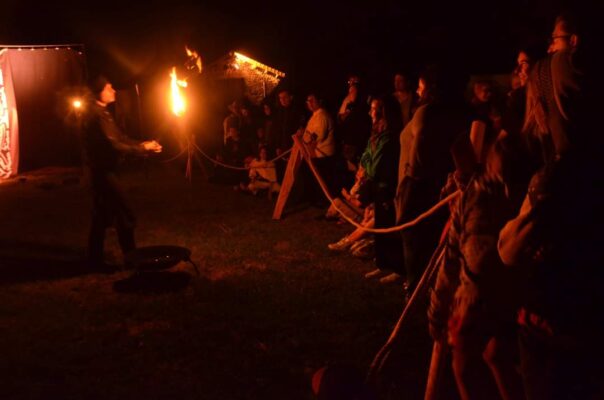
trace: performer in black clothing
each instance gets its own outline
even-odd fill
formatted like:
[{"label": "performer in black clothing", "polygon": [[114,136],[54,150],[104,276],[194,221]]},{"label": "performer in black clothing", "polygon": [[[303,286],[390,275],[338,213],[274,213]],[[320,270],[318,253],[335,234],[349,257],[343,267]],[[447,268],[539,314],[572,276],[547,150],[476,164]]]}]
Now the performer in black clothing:
[{"label": "performer in black clothing", "polygon": [[101,267],[104,263],[103,254],[105,231],[108,227],[115,225],[121,250],[125,254],[135,248],[134,232],[135,218],[126,201],[117,179],[116,170],[122,155],[127,153],[142,155],[151,152],[159,153],[162,149],[161,145],[154,140],[141,142],[133,140],[123,135],[106,106],[115,101],[115,91],[109,81],[103,77],[99,77],[90,85],[95,99],[84,127],[82,140],[85,162],[89,170],[93,197],[93,213],[88,245],[88,257],[93,267]]}]

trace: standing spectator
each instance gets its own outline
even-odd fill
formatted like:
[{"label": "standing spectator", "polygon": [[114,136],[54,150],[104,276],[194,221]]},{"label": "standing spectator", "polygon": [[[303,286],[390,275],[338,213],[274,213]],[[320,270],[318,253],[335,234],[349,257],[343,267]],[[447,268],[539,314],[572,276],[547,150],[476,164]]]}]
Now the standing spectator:
[{"label": "standing spectator", "polygon": [[241,114],[241,102],[237,100],[233,100],[227,107],[229,114],[225,118],[223,122],[223,143],[226,144],[229,137],[229,133],[231,132],[230,128],[236,128],[239,133],[242,127]]},{"label": "standing spectator", "polygon": [[[216,156],[218,161],[227,165],[240,168],[245,166],[246,162],[250,160],[254,153],[248,142],[242,140],[238,129],[234,127],[230,127],[228,133],[229,135],[227,141],[220,154]],[[233,169],[219,165],[217,165],[215,170],[214,179],[217,182],[235,185],[234,188],[238,190],[240,183],[247,181],[247,171],[237,169]]]},{"label": "standing spectator", "polygon": [[107,108],[108,104],[115,102],[115,91],[109,81],[101,76],[92,83],[91,88],[95,97],[95,102],[91,105],[90,118],[86,122],[83,137],[83,144],[85,161],[90,173],[93,198],[93,213],[88,245],[88,257],[93,268],[102,268],[104,264],[103,252],[106,229],[112,225],[116,227],[120,246],[123,254],[135,249],[134,229],[135,225],[135,218],[119,184],[116,173],[121,156],[125,154],[133,154],[142,155],[152,152],[159,153],[163,148],[154,140],[141,142],[130,139],[121,132]]},{"label": "standing spectator", "polygon": [[[396,198],[397,212],[397,223],[404,223],[412,220],[437,202],[449,172],[453,170],[453,163],[450,150],[455,140],[463,133],[467,133],[470,125],[467,111],[462,98],[462,81],[449,71],[442,70],[436,67],[432,67],[425,70],[420,76],[417,94],[420,99],[420,105],[410,121],[401,133],[401,143],[397,194]],[[402,231],[404,262],[406,270],[408,289],[414,288],[436,247],[446,216],[441,213],[409,229]]]},{"label": "standing spectator", "polygon": [[601,338],[604,330],[602,283],[602,268],[603,222],[600,211],[604,196],[602,192],[602,136],[594,134],[594,128],[600,126],[602,84],[601,71],[594,63],[598,59],[589,54],[589,39],[601,40],[601,36],[589,36],[589,30],[568,16],[559,16],[556,21],[551,39],[550,55],[532,68],[527,85],[527,114],[524,129],[537,135],[541,145],[542,162],[540,168],[532,177],[528,192],[517,216],[506,224],[499,236],[499,253],[504,263],[523,272],[521,283],[527,286],[518,317],[521,369],[528,399],[591,399],[602,398],[604,388],[601,379],[604,373],[601,361],[604,351]]},{"label": "standing spectator", "polygon": [[524,141],[524,145],[517,150],[525,153],[526,157],[527,169],[536,170],[541,158],[537,136],[528,131],[522,132],[522,128],[525,119],[526,101],[526,87],[531,68],[539,58],[540,53],[534,45],[532,47],[526,47],[519,51],[517,58],[517,65],[514,71],[514,75],[518,80],[518,86],[510,91],[507,96],[505,109],[502,120],[502,129],[509,134],[520,138]]},{"label": "standing spectator", "polygon": [[409,75],[402,72],[397,72],[394,76],[394,90],[393,95],[399,104],[401,109],[402,125],[401,130],[410,121],[416,106],[414,93]]},{"label": "standing spectator", "polygon": [[273,120],[272,140],[277,156],[293,147],[293,142],[292,137],[300,128],[304,128],[307,118],[303,110],[302,110],[294,104],[294,99],[291,93],[286,88],[278,92],[279,106],[276,111]]},{"label": "standing spectator", "polygon": [[347,94],[340,107],[337,120],[338,124],[337,129],[337,134],[341,141],[342,147],[342,153],[353,174],[361,155],[367,144],[371,127],[371,119],[368,115],[367,97],[362,90],[360,79],[357,75],[351,75],[348,80],[348,89]]},{"label": "standing spectator", "polygon": [[517,348],[515,317],[518,306],[518,283],[510,269],[505,268],[497,253],[497,241],[500,230],[508,219],[512,217],[527,186],[520,188],[513,181],[522,180],[523,163],[517,150],[518,136],[502,135],[487,153],[486,172],[474,174],[467,182],[462,178],[463,174],[457,174],[455,181],[463,193],[452,208],[451,223],[447,238],[444,262],[440,268],[428,312],[431,334],[434,339],[450,345],[454,375],[461,399],[524,399],[521,380],[516,368]]},{"label": "standing spectator", "polygon": [[259,124],[255,121],[253,110],[251,104],[247,103],[242,104],[240,108],[240,119],[241,123],[240,128],[240,136],[241,140],[247,144],[251,148],[256,149],[258,146],[257,137],[257,133],[256,129]]},{"label": "standing spectator", "polygon": [[[307,118],[303,110],[294,103],[294,98],[288,89],[283,89],[278,92],[278,97],[279,105],[275,111],[269,140],[270,146],[274,150],[276,155],[279,156],[284,152],[288,150],[292,147],[293,143],[292,137],[299,129],[304,128]],[[284,174],[286,162],[280,158],[276,163],[278,181],[281,182]]]},{"label": "standing spectator", "polygon": [[273,128],[274,118],[273,108],[269,102],[265,100],[262,104],[262,113],[259,126],[256,131],[262,127],[263,134],[258,136],[259,138],[262,137],[260,141],[266,146],[270,157],[271,157],[275,150],[272,146],[274,144],[272,139],[274,136]]},{"label": "standing spectator", "polygon": [[[315,93],[310,93],[307,97],[307,107],[313,113],[304,130],[299,132],[310,153],[310,156],[321,177],[325,182],[330,193],[333,189],[334,159],[335,152],[334,121],[324,107],[324,100]],[[306,183],[306,187],[309,191],[309,197],[312,204],[319,207],[327,206],[326,201],[321,189],[312,174],[307,174]]]}]

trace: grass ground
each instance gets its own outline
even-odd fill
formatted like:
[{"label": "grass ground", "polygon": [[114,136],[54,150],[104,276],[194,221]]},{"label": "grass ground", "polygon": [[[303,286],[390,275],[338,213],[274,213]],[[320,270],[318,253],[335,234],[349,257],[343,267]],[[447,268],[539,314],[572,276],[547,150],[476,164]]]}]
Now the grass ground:
[{"label": "grass ground", "polygon": [[[351,228],[313,219],[321,210],[301,208],[286,214],[282,221],[271,221],[273,203],[266,199],[235,193],[230,187],[208,184],[197,175],[190,185],[175,164],[153,165],[149,171],[130,170],[122,178],[139,221],[136,233],[139,246],[166,244],[188,247],[202,274],[196,276],[189,265],[182,263],[161,277],[161,290],[114,290],[132,275],[132,270],[103,274],[89,272],[83,262],[90,211],[90,198],[78,171],[69,170],[33,175],[0,184],[0,354],[0,399],[312,399],[310,381],[313,371],[329,362],[344,363],[364,371],[387,338],[403,307],[401,288],[366,281],[362,274],[372,268],[371,263],[331,252],[325,246],[343,236]],[[396,378],[388,398],[421,398],[428,361],[426,329],[420,317],[409,326],[409,337],[391,372]],[[110,233],[106,246],[110,257],[120,257],[114,234]]]}]

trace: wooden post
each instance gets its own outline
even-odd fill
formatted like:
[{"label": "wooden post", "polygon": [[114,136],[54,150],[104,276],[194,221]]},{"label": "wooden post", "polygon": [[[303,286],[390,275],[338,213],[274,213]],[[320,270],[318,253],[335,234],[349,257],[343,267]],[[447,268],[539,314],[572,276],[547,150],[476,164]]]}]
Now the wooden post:
[{"label": "wooden post", "polygon": [[303,144],[298,137],[294,135],[294,142],[281,187],[272,218],[275,220],[281,219],[283,210],[294,183],[296,175],[298,171],[303,158],[303,153],[304,149],[302,148]]}]

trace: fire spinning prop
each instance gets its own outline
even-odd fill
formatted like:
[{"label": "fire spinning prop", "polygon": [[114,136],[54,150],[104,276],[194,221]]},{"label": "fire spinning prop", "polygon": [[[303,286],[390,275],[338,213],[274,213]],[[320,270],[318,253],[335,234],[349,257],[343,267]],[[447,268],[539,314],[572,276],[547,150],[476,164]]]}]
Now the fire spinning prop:
[{"label": "fire spinning prop", "polygon": [[194,134],[189,134],[185,127],[184,115],[187,109],[187,103],[184,94],[184,89],[188,87],[187,80],[194,75],[201,74],[202,70],[202,63],[201,58],[196,51],[185,47],[187,59],[184,65],[185,69],[190,71],[184,79],[179,79],[177,73],[177,69],[174,65],[170,74],[170,87],[171,109],[177,120],[176,122],[179,133],[186,138],[186,144],[187,160],[185,176],[191,181],[192,177],[192,158],[196,157],[201,166],[201,161],[196,153],[197,149],[195,142],[195,138]]}]

